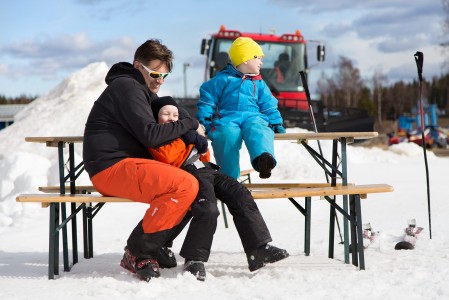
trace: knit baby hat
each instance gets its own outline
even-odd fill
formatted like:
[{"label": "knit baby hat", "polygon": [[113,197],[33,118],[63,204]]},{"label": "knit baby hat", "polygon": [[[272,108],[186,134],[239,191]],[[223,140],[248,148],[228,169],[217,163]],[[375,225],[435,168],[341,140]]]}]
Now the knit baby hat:
[{"label": "knit baby hat", "polygon": [[151,107],[155,120],[158,121],[158,114],[160,109],[164,106],[168,105],[172,105],[178,107],[179,107],[177,103],[172,97],[168,96],[165,96],[152,100],[151,105]]},{"label": "knit baby hat", "polygon": [[248,37],[239,37],[233,42],[229,50],[229,55],[232,63],[235,67],[245,62],[255,58],[264,56],[262,49],[259,44],[258,44],[252,39]]}]

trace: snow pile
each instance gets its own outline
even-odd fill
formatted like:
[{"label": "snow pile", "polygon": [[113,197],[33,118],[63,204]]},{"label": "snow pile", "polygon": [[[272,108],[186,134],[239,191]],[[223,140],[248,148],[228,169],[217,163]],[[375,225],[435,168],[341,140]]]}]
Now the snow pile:
[{"label": "snow pile", "polygon": [[[0,228],[12,224],[14,218],[20,217],[23,205],[15,202],[15,198],[17,194],[28,192],[35,193],[40,185],[59,184],[58,173],[57,149],[40,144],[25,142],[25,137],[32,136],[83,136],[85,122],[93,104],[106,86],[104,79],[108,69],[106,63],[93,63],[78,71],[62,82],[47,94],[35,100],[15,116],[15,123],[0,132]],[[81,161],[82,145],[75,147],[76,153],[76,161]],[[88,176],[83,174],[82,180],[86,182]]]}]

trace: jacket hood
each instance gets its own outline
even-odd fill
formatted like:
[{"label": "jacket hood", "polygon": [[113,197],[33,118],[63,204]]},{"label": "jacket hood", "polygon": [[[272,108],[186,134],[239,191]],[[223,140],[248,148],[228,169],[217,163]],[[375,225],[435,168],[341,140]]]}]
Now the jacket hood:
[{"label": "jacket hood", "polygon": [[136,80],[140,83],[145,85],[145,81],[143,76],[142,75],[138,70],[133,67],[133,65],[127,62],[121,62],[113,65],[106,75],[105,81],[108,85],[114,80],[120,77],[131,77]]}]

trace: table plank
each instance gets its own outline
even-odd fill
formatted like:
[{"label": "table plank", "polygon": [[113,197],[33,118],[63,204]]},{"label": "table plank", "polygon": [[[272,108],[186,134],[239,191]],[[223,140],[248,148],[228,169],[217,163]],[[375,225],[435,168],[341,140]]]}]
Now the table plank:
[{"label": "table plank", "polygon": [[83,141],[83,136],[54,136],[50,137],[25,137],[25,141],[28,142],[47,143],[61,142],[72,143],[82,143]]},{"label": "table plank", "polygon": [[[332,140],[342,138],[365,139],[369,139],[374,138],[378,136],[378,132],[322,132],[318,133],[310,132],[304,132],[302,133],[295,133],[275,134],[275,140],[296,140],[300,139],[311,140]],[[45,143],[50,142],[62,142],[83,143],[83,136],[53,136],[51,137],[26,137],[24,141],[31,142]]]},{"label": "table plank", "polygon": [[275,140],[331,140],[343,138],[364,139],[369,139],[374,138],[378,136],[378,132],[322,132],[318,133],[310,132],[306,132],[302,133],[295,133],[275,134]]}]

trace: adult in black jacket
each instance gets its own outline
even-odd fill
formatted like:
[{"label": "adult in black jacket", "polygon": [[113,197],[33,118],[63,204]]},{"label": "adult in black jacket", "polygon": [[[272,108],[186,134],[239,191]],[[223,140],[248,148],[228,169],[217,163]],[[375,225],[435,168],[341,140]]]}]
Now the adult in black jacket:
[{"label": "adult in black jacket", "polygon": [[172,69],[173,56],[171,51],[158,40],[148,40],[136,49],[133,64],[121,62],[113,65],[106,77],[107,87],[94,104],[88,117],[84,134],[83,159],[85,167],[95,188],[103,195],[116,196],[150,204],[142,220],[137,225],[128,239],[121,265],[146,280],[160,275],[159,267],[176,267],[176,259],[168,247],[175,235],[179,232],[180,224],[198,192],[198,181],[190,174],[180,169],[151,159],[148,149],[161,146],[168,143],[191,130],[198,130],[199,123],[184,112],[179,121],[168,124],[158,124],[153,115],[151,108],[151,101],[158,98],[157,93]]}]

